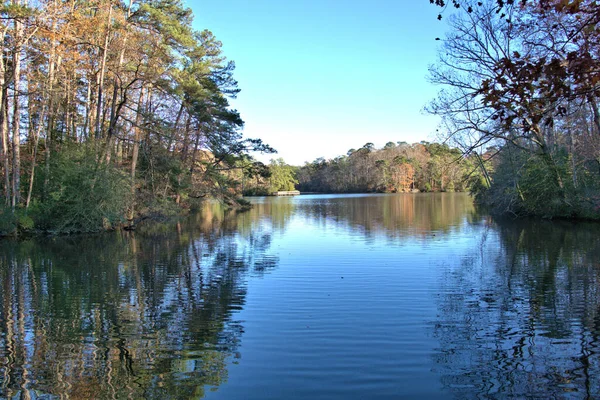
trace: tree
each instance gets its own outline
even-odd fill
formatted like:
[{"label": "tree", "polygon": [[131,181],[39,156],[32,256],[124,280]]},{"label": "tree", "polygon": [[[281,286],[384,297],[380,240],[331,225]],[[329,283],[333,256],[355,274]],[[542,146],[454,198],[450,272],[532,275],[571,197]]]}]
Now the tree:
[{"label": "tree", "polygon": [[[581,186],[577,176],[584,176],[590,172],[575,144],[583,141],[590,142],[590,136],[581,132],[593,132],[600,135],[600,118],[596,99],[600,93],[598,24],[600,14],[595,2],[579,1],[566,2],[548,1],[542,3],[522,1],[519,5],[506,3],[498,11],[498,3],[491,0],[476,3],[466,0],[460,3],[464,10],[450,17],[451,29],[443,45],[438,64],[431,69],[431,81],[446,86],[428,109],[442,117],[442,136],[460,146],[466,155],[472,152],[490,187],[493,183],[481,157],[482,150],[494,144],[501,150],[523,152],[545,166],[535,172],[546,174],[542,180],[552,187],[553,200],[561,205],[553,209],[569,214],[579,207]],[[571,128],[576,115],[583,116],[575,130]],[[513,166],[513,176],[518,177],[521,164]],[[526,191],[521,190],[520,202],[528,202],[524,195]],[[512,156],[501,160],[515,160]]]},{"label": "tree", "polygon": [[270,192],[285,191],[291,191],[295,190],[295,185],[299,183],[295,176],[294,168],[286,164],[282,157],[271,161],[269,165],[270,176],[269,180],[270,186]]},{"label": "tree", "polygon": [[[211,32],[193,30],[193,13],[179,0],[89,0],[77,2],[11,0],[2,9],[3,57],[0,61],[0,170],[4,178],[0,184],[5,204],[18,214],[22,208],[38,221],[55,220],[46,214],[55,207],[57,198],[78,198],[79,193],[64,192],[77,189],[62,178],[74,174],[82,186],[94,191],[109,177],[127,188],[126,218],[133,222],[142,213],[162,212],[174,205],[189,207],[195,200],[208,196],[235,198],[237,194],[239,164],[251,150],[271,153],[275,150],[258,139],[245,138],[242,134],[243,121],[239,113],[230,107],[229,100],[240,91],[233,75],[235,64],[223,57],[220,43]],[[79,162],[82,152],[91,158],[93,169],[87,161]],[[28,185],[22,185],[22,175],[28,177]],[[44,165],[43,172],[35,169],[40,163]],[[65,171],[66,164],[78,171]],[[103,206],[91,203],[99,209]]]},{"label": "tree", "polygon": [[331,192],[341,193],[354,192],[408,192],[416,189],[423,190],[467,190],[471,175],[479,176],[473,173],[473,166],[469,159],[464,157],[459,149],[436,143],[412,144],[411,145],[385,146],[381,149],[371,148],[368,152],[364,147],[353,152],[348,156],[340,156],[330,160],[318,159],[299,168],[297,173],[299,190],[304,191]]}]

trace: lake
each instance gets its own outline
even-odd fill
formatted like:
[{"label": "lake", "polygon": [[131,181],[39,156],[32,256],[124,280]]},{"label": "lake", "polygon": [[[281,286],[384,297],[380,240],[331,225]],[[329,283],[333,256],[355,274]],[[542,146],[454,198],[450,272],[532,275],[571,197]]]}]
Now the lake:
[{"label": "lake", "polygon": [[600,224],[529,220],[497,220],[475,209],[468,194],[310,195],[287,198],[251,198],[255,208],[245,213],[225,213],[218,204],[207,204],[203,212],[173,224],[149,224],[134,232],[114,232],[95,235],[0,241],[0,398],[146,398],[267,399],[562,398],[585,399],[600,398]]}]

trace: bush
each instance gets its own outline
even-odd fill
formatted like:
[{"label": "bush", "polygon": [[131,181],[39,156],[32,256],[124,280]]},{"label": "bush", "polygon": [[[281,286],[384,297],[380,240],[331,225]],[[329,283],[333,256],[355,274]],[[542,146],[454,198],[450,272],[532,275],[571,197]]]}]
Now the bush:
[{"label": "bush", "polygon": [[[50,173],[51,178],[49,185],[48,193],[38,195],[44,200],[31,209],[30,213],[38,228],[47,231],[70,233],[75,232],[90,232],[99,231],[123,222],[130,198],[129,177],[112,166],[97,162],[99,152],[91,145],[65,145],[51,160]],[[40,181],[45,178],[40,175]]]},{"label": "bush", "polygon": [[0,207],[0,236],[14,235],[20,232],[26,232],[34,230],[35,226],[34,220],[27,214],[26,210],[19,208],[13,211],[12,207]]},{"label": "bush", "polygon": [[[555,217],[568,218],[575,217],[579,218],[596,219],[600,218],[598,204],[594,200],[599,188],[586,182],[582,182],[576,187],[573,182],[573,174],[570,167],[569,156],[564,152],[557,151],[552,159],[539,155],[529,153],[507,145],[499,155],[496,169],[492,176],[493,182],[491,187],[487,189],[481,185],[472,187],[475,192],[477,201],[491,206],[496,213],[502,214],[506,213],[521,216],[531,215],[551,218]],[[562,182],[562,188],[559,182],[557,174]]]},{"label": "bush", "polygon": [[18,218],[10,207],[0,206],[0,236],[5,236],[15,234],[17,230],[18,224]]},{"label": "bush", "polygon": [[271,192],[270,192],[268,187],[262,186],[257,186],[244,190],[243,195],[246,196],[266,196],[270,195]]},{"label": "bush", "polygon": [[19,231],[30,231],[34,229],[35,225],[34,221],[30,216],[26,214],[24,210],[20,210],[16,215],[17,219],[17,223]]}]

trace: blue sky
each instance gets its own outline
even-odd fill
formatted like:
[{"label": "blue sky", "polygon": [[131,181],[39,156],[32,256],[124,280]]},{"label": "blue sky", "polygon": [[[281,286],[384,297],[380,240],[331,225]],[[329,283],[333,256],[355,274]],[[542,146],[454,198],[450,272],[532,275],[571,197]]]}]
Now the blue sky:
[{"label": "blue sky", "polygon": [[225,56],[236,62],[236,77],[243,92],[231,103],[241,114],[245,122],[244,134],[248,137],[259,137],[279,151],[277,155],[262,158],[282,157],[290,164],[300,165],[317,157],[332,158],[370,142],[381,148],[388,141],[415,142],[432,139],[439,119],[423,114],[421,110],[435,95],[438,89],[426,81],[427,67],[435,62],[438,43],[435,38],[444,36],[445,24],[436,20],[438,9],[425,0],[375,0],[369,1],[347,0],[230,0],[224,1],[188,0],[187,4],[194,12],[196,29],[210,29],[222,43]]}]

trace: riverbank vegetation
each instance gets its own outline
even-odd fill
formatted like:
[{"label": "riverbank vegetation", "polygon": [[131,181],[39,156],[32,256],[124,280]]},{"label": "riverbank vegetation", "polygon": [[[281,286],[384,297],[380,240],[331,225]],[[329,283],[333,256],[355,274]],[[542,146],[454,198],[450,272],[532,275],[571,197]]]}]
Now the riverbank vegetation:
[{"label": "riverbank vegetation", "polygon": [[443,120],[441,132],[444,140],[479,158],[487,151],[487,160],[478,164],[490,183],[476,188],[477,198],[497,212],[520,216],[526,215],[600,219],[600,111],[598,107],[600,92],[600,8],[595,1],[579,0],[534,0],[515,2],[455,0],[453,12],[446,11],[451,29],[442,43],[438,63],[430,69],[430,80],[443,87],[438,97],[428,108],[430,112],[441,116]]},{"label": "riverbank vegetation", "polygon": [[2,6],[0,27],[3,33],[0,67],[0,189],[2,203],[0,207],[0,234],[23,230],[38,230],[60,232],[94,231],[122,224],[130,224],[145,216],[188,208],[205,197],[235,199],[237,183],[233,177],[241,170],[250,175],[259,170],[247,151],[274,151],[259,140],[242,138],[243,121],[238,112],[230,108],[228,100],[240,92],[233,76],[234,64],[222,55],[220,43],[210,31],[197,31],[192,28],[192,13],[178,0],[134,0],[125,1],[93,0],[76,2],[11,0]]}]

